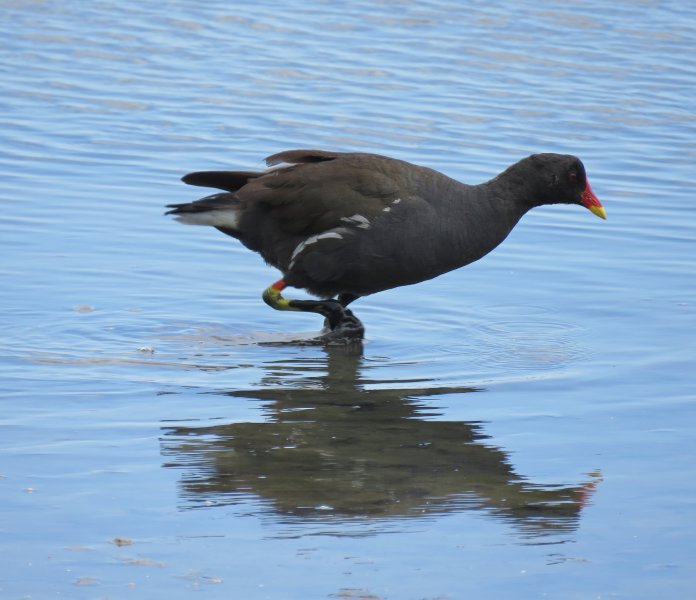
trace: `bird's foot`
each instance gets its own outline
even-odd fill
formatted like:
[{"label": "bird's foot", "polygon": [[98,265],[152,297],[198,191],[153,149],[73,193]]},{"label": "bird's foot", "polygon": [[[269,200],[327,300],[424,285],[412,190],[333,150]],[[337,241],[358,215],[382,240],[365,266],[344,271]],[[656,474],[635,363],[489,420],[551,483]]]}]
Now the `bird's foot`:
[{"label": "bird's foot", "polygon": [[[330,344],[343,344],[362,340],[364,337],[365,330],[361,321],[348,309],[339,304],[341,314],[339,318],[332,321],[328,316],[318,339],[326,342]],[[335,313],[340,313],[337,309]]]},{"label": "bird's foot", "polygon": [[318,339],[330,343],[343,343],[347,341],[360,340],[364,337],[364,327],[361,321],[355,316],[351,310],[346,308],[339,302],[335,300],[323,300],[319,301],[311,300],[289,300],[289,306],[296,310],[315,312],[325,316],[325,323]]}]

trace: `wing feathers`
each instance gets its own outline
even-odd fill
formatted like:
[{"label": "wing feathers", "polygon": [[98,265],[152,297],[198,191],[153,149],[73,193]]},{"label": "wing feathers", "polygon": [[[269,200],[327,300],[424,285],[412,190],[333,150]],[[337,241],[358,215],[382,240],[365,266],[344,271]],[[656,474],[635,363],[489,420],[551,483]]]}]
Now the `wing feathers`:
[{"label": "wing feathers", "polygon": [[[311,235],[342,225],[342,219],[358,215],[367,223],[378,216],[405,191],[409,183],[400,176],[399,161],[375,155],[299,149],[281,152],[268,157],[266,161],[269,165],[286,164],[263,172],[241,171],[206,171],[190,173],[182,179],[187,184],[217,188],[231,192],[243,211],[265,210],[281,231],[297,235]],[[204,204],[195,206],[196,210],[214,210],[218,208]]]},{"label": "wing feathers", "polygon": [[208,187],[224,190],[230,192],[236,191],[252,180],[264,174],[260,172],[240,171],[201,171],[187,174],[181,179],[184,183],[195,186]]},{"label": "wing feathers", "polygon": [[266,163],[269,167],[283,163],[292,164],[313,163],[336,159],[341,153],[317,150],[292,150],[281,152],[270,156],[266,158]]}]

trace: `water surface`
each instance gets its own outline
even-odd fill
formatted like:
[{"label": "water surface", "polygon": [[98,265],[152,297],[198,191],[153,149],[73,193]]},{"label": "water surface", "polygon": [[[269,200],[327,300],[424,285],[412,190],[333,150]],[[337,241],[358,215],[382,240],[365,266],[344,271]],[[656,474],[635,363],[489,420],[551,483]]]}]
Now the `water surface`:
[{"label": "water surface", "polygon": [[[446,2],[264,3],[39,3],[5,2],[2,24],[1,231],[0,462],[0,594],[4,598],[184,598],[200,592],[214,599],[646,598],[689,597],[696,584],[695,424],[696,224],[693,218],[696,10],[684,2],[462,4]],[[280,343],[319,331],[317,316],[271,312],[259,295],[278,275],[232,239],[205,228],[183,227],[162,217],[163,204],[194,200],[200,192],[177,181],[188,170],[263,167],[263,157],[290,147],[372,151],[428,165],[466,182],[481,182],[532,151],[570,152],[581,157],[610,218],[604,223],[579,208],[554,206],[533,210],[498,250],[476,264],[426,283],[361,299],[354,308],[368,329],[363,347],[331,348]]]}]

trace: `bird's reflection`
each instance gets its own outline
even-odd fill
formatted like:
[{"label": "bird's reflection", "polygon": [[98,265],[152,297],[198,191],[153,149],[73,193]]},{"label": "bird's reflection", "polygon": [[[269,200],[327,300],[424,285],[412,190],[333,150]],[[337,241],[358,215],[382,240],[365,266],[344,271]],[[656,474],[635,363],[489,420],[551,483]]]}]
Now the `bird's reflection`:
[{"label": "bird's reflection", "polygon": [[366,376],[377,367],[366,362],[358,348],[325,348],[320,358],[264,365],[266,373],[257,389],[224,392],[229,396],[262,400],[266,419],[262,422],[244,422],[198,427],[166,427],[162,451],[171,459],[167,466],[183,469],[181,493],[184,504],[189,507],[239,503],[252,495],[263,499],[280,515],[325,519],[415,517],[476,508],[494,517],[507,520],[527,534],[536,535],[575,529],[581,508],[597,482],[592,479],[576,485],[536,485],[515,473],[504,451],[487,442],[482,423],[440,420],[433,397],[459,395],[478,391],[467,387],[428,387],[428,381],[386,381]]}]

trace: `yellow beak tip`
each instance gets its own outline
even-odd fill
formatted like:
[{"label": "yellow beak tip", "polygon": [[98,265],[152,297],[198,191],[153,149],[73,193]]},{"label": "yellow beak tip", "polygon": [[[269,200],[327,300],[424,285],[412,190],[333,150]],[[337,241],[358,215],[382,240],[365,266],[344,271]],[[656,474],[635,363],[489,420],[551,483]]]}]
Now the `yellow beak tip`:
[{"label": "yellow beak tip", "polygon": [[606,220],[607,216],[604,207],[600,206],[593,205],[588,207],[591,212],[597,216],[601,218]]}]

